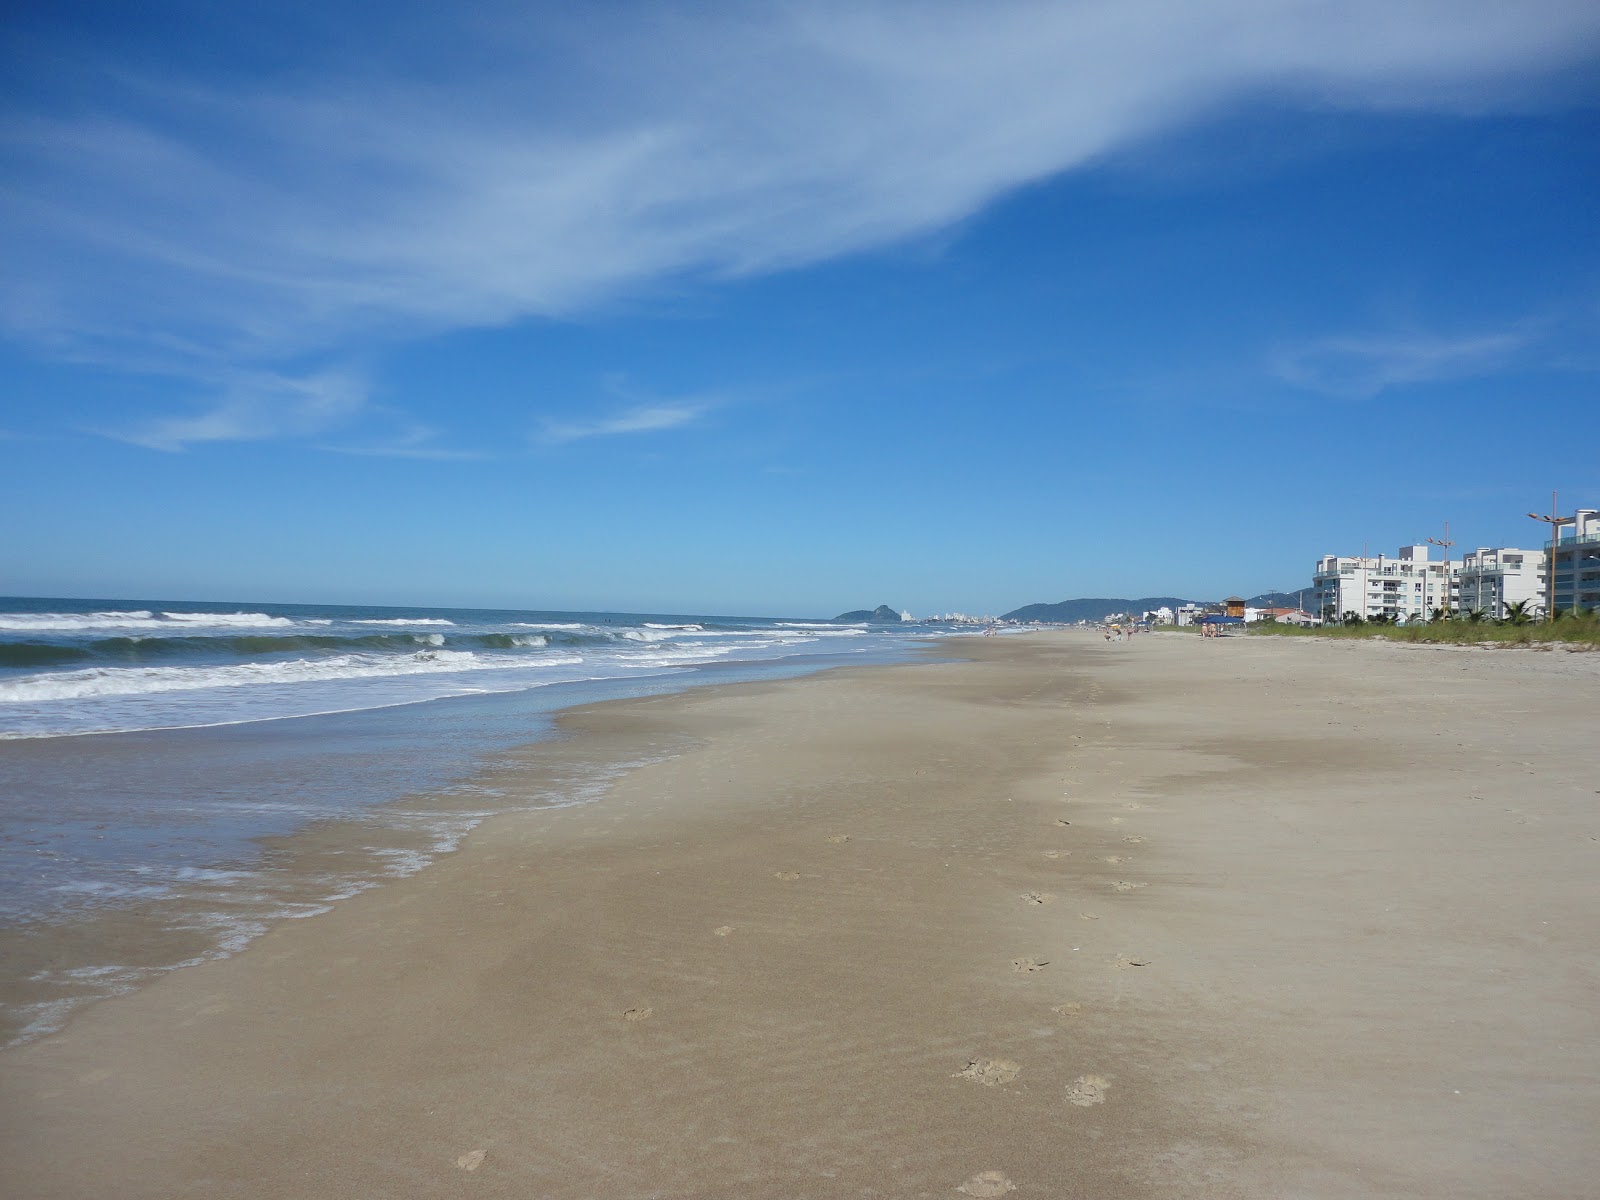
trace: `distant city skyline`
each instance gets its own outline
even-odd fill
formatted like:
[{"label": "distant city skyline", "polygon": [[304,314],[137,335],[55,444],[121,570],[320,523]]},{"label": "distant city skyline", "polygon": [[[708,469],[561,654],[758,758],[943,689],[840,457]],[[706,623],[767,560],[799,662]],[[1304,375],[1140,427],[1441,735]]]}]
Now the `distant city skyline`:
[{"label": "distant city skyline", "polygon": [[1318,558],[1449,537],[1463,550],[1544,544],[1527,511],[1600,504],[1600,84],[1600,8],[1561,0],[1466,8],[1438,0],[1073,4],[535,5],[282,4],[267,12],[162,1],[21,6],[0,32],[7,87],[0,291],[0,594],[824,616],[864,605],[991,614],[1077,596],[1244,595],[1302,586]]}]

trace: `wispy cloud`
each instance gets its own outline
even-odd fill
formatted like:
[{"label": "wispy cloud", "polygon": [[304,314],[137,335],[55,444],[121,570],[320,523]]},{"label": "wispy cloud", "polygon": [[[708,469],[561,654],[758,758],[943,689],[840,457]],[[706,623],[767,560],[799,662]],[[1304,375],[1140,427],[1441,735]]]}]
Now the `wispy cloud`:
[{"label": "wispy cloud", "polygon": [[1332,397],[1357,400],[1373,398],[1390,389],[1403,385],[1475,377],[1495,373],[1511,365],[1534,339],[1525,332],[1494,332],[1457,336],[1444,336],[1416,334],[1330,337],[1283,349],[1273,355],[1271,372],[1287,383]]},{"label": "wispy cloud", "polygon": [[[179,62],[130,58],[85,67],[102,91],[73,90],[71,106],[14,108],[0,127],[10,184],[0,195],[1,323],[38,344],[125,354],[163,339],[219,360],[262,366],[357,339],[575,313],[661,281],[771,272],[946,229],[1003,193],[1259,94],[1328,106],[1467,111],[1527,100],[1532,81],[1593,55],[1600,35],[1600,7],[1587,0],[1462,5],[1458,0],[996,0],[990,3],[819,2],[602,6],[564,17],[557,6],[486,5],[432,28],[429,5],[352,29],[317,62],[312,38],[292,75],[247,71],[191,76]],[[130,440],[164,448],[333,421],[349,402],[301,394],[291,380],[273,402],[229,400],[207,414],[153,424]],[[1404,373],[1451,357],[1390,355]],[[613,428],[573,426],[583,436],[636,431],[621,417]],[[413,58],[417,45],[440,48],[424,75]]]},{"label": "wispy cloud", "polygon": [[659,432],[685,426],[700,420],[708,410],[708,404],[661,404],[636,407],[612,417],[590,422],[546,422],[540,434],[540,440],[554,445],[591,438]]},{"label": "wispy cloud", "polygon": [[351,373],[329,372],[297,378],[264,371],[243,371],[211,380],[218,397],[191,414],[160,418],[132,426],[95,430],[103,435],[155,450],[180,452],[195,444],[228,441],[249,441],[322,434],[348,424],[366,407],[365,381]]},{"label": "wispy cloud", "polygon": [[447,447],[440,444],[441,432],[433,427],[405,420],[400,429],[389,436],[375,440],[322,444],[317,448],[333,453],[359,457],[380,457],[440,461],[481,461],[495,456],[485,451]]}]

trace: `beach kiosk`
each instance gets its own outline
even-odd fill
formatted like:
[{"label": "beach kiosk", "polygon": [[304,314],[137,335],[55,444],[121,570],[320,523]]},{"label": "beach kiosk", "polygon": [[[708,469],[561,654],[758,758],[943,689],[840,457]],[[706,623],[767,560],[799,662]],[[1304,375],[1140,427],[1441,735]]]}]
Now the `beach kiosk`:
[{"label": "beach kiosk", "polygon": [[1243,621],[1246,615],[1245,611],[1246,603],[1243,597],[1231,596],[1224,601],[1226,617],[1235,618]]}]

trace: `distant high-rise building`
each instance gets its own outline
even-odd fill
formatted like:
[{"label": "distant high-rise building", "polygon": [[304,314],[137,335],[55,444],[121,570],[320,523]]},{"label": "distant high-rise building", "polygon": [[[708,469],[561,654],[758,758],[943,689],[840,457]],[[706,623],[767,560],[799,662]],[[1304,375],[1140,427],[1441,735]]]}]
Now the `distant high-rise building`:
[{"label": "distant high-rise building", "polygon": [[1427,619],[1438,607],[1453,612],[1457,607],[1458,565],[1448,560],[1430,561],[1427,543],[1400,547],[1397,556],[1325,556],[1318,561],[1314,574],[1316,614],[1324,619],[1339,619],[1352,612],[1366,619],[1381,617],[1406,620]]},{"label": "distant high-rise building", "polygon": [[1555,528],[1556,538],[1545,545],[1549,560],[1548,568],[1553,574],[1553,604],[1556,611],[1561,612],[1583,609],[1592,610],[1600,609],[1600,510],[1579,508],[1573,516]]},{"label": "distant high-rise building", "polygon": [[1506,615],[1506,606],[1520,601],[1528,603],[1531,610],[1542,610],[1545,602],[1544,589],[1546,557],[1542,550],[1507,548],[1481,548],[1464,554],[1460,570],[1459,607],[1462,612],[1480,611],[1491,619],[1503,619]]}]

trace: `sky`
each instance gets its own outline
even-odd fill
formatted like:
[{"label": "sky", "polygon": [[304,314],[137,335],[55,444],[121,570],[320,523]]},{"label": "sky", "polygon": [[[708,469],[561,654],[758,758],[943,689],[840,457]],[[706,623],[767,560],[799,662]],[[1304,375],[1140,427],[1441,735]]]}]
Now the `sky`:
[{"label": "sky", "polygon": [[1600,8],[1588,0],[986,0],[476,4],[15,0],[0,38],[0,594],[813,615],[866,606],[987,613],[1076,596],[1215,596],[1307,587],[1316,558],[1440,538],[1464,547],[1538,544],[1528,511],[1600,504]]}]

